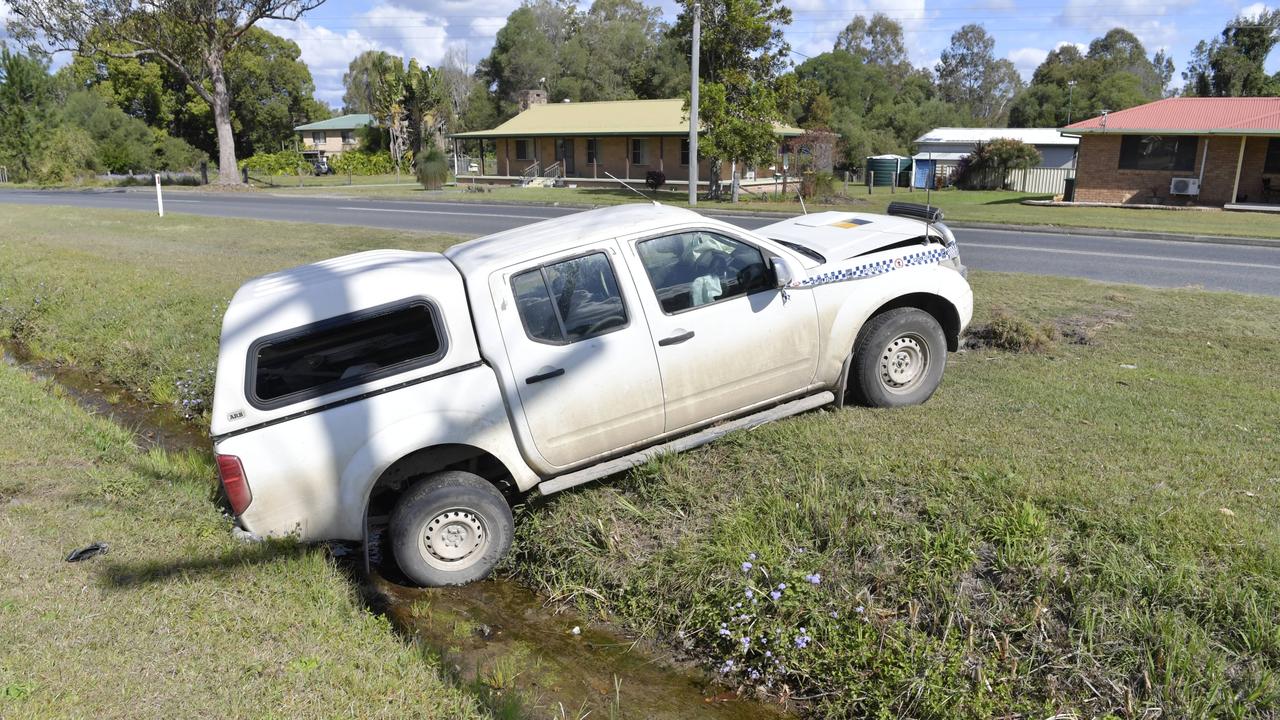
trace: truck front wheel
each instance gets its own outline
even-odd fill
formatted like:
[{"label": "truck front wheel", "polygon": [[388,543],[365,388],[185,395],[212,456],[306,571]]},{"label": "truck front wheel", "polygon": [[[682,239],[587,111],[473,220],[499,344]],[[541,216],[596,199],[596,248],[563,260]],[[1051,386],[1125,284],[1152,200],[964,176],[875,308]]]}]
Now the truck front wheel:
[{"label": "truck front wheel", "polygon": [[940,325],[932,315],[918,308],[902,307],[887,311],[870,319],[860,334],[850,369],[850,385],[856,402],[871,407],[899,407],[924,403],[934,392],[940,383],[945,365],[947,348],[945,335]]},{"label": "truck front wheel", "polygon": [[514,525],[511,510],[502,494],[488,481],[469,472],[446,471],[431,475],[415,484],[398,499],[390,520],[390,541],[397,564],[409,579],[423,586],[462,585],[486,577],[510,548]]}]

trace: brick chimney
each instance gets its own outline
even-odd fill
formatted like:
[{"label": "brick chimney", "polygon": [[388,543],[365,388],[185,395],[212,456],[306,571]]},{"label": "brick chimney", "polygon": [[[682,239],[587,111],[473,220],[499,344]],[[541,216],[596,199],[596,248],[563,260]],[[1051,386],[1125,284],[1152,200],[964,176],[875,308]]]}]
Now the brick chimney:
[{"label": "brick chimney", "polygon": [[522,112],[534,105],[545,104],[548,102],[548,96],[546,90],[542,89],[530,89],[521,91],[518,97],[519,110]]}]

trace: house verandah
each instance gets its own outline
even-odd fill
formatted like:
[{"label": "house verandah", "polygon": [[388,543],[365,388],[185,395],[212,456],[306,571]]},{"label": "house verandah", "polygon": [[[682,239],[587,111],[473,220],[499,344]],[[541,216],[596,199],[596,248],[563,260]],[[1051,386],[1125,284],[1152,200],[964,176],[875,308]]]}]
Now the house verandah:
[{"label": "house verandah", "polygon": [[[494,129],[453,134],[455,173],[459,182],[506,185],[563,183],[583,187],[617,187],[618,181],[642,183],[651,171],[664,173],[668,186],[687,186],[689,175],[688,121],[680,99],[536,104]],[[772,169],[738,168],[742,184],[771,184],[775,182]],[[698,158],[698,185],[709,185],[713,165],[707,157]],[[799,129],[779,127],[779,141],[802,134]],[[729,166],[721,165],[722,180],[729,180]]]}]

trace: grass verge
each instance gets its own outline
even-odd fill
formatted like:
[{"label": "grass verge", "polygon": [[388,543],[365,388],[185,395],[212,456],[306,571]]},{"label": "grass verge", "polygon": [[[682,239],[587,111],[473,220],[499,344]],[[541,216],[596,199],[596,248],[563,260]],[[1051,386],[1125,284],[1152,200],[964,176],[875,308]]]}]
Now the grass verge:
[{"label": "grass verge", "polygon": [[[364,611],[347,576],[321,550],[282,542],[246,546],[230,538],[230,521],[212,504],[211,468],[205,455],[139,451],[130,432],[108,421],[87,415],[54,388],[14,368],[0,363],[0,414],[7,419],[0,441],[0,623],[0,715],[6,718],[331,717],[481,718],[472,700],[442,680],[436,666],[419,649],[396,638],[388,620]],[[109,554],[73,564],[62,560],[69,551],[94,541],[107,541]]]},{"label": "grass verge", "polygon": [[[1047,199],[1051,196],[1002,191],[971,191],[947,190],[931,193],[931,203],[944,209],[947,221],[1071,227],[1203,235],[1280,238],[1280,215],[1251,212],[1146,210],[1123,208],[1066,207],[1041,207],[1020,204],[1023,199]],[[463,189],[428,192],[418,188],[358,187],[314,188],[298,192],[334,193],[359,197],[440,201],[555,203],[597,205],[643,202],[635,193],[622,189],[496,187],[487,192],[469,192]],[[891,200],[925,203],[925,193],[900,189],[894,193],[883,187],[868,195],[865,187],[850,186],[849,194],[826,203],[808,202],[807,211],[836,210],[882,212]],[[764,211],[802,214],[800,203],[792,197],[782,201],[745,196],[740,203],[700,200],[697,207],[702,211],[739,212]],[[687,206],[687,193],[662,191],[653,196],[667,205]],[[644,191],[642,181],[634,184]]]},{"label": "grass verge", "polygon": [[[1067,279],[973,273],[980,325],[987,326],[993,345],[951,356],[944,388],[925,406],[892,412],[852,409],[820,412],[735,435],[703,450],[656,461],[621,480],[554,497],[523,514],[510,571],[553,597],[573,597],[703,657],[742,687],[807,698],[821,715],[833,717],[1009,717],[1073,712],[1089,716],[1248,717],[1280,714],[1280,462],[1274,409],[1280,402],[1280,300],[1230,294],[1120,287]],[[6,207],[0,217],[0,244],[1,305],[13,309],[0,329],[27,338],[46,357],[62,354],[163,390],[212,344],[223,301],[243,278],[303,260],[373,246],[438,247],[449,240],[401,233],[183,217],[158,220],[130,212]]]}]

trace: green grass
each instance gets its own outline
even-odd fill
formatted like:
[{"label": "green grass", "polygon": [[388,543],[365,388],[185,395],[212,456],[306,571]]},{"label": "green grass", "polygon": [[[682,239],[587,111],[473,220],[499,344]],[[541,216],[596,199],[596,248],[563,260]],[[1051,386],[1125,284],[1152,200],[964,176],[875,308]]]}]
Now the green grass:
[{"label": "green grass", "polygon": [[[221,317],[231,296],[246,279],[270,271],[364,249],[388,247],[416,250],[440,250],[457,238],[351,227],[224,220],[187,215],[162,218],[136,212],[0,206],[0,336],[18,336],[40,357],[71,363],[164,402],[205,399],[211,388]],[[194,383],[192,392],[181,393],[178,381]]]},{"label": "green grass", "polygon": [[[53,386],[0,363],[0,415],[6,419],[0,438],[0,695],[0,716],[7,718],[160,718],[183,717],[287,718],[375,717],[482,718],[472,699],[442,680],[439,669],[426,653],[396,636],[387,619],[365,611],[348,576],[319,548],[304,548],[285,541],[248,546],[230,538],[230,521],[213,505],[212,469],[205,455],[139,451],[130,432],[101,418],[89,416]],[[108,542],[109,554],[75,564],[62,561],[67,552],[95,541]]]},{"label": "green grass", "polygon": [[[897,411],[826,410],[731,436],[705,449],[656,461],[616,481],[556,496],[522,513],[508,571],[552,597],[572,597],[719,666],[733,659],[727,682],[807,699],[821,717],[872,717],[1150,716],[1151,707],[1170,717],[1276,717],[1280,712],[1280,442],[1275,417],[1280,401],[1280,299],[1187,290],[1156,290],[1075,280],[974,272],[979,324],[999,321],[986,336],[1025,353],[987,348],[952,355],[942,389],[926,406]],[[222,305],[241,279],[287,265],[364,247],[439,248],[450,239],[380,231],[98,211],[0,207],[0,330],[27,339],[40,355],[87,364],[166,400],[174,379],[211,359]],[[25,676],[5,680],[25,694]],[[764,593],[787,583],[776,603]],[[755,552],[750,573],[740,567]]]},{"label": "green grass", "polygon": [[[1214,210],[1184,211],[1083,207],[1041,207],[1020,204],[1023,199],[1047,199],[1051,196],[1002,191],[973,191],[945,190],[931,194],[931,203],[943,209],[948,222],[1056,226],[1280,239],[1280,214],[1270,214]],[[623,189],[592,189],[495,187],[486,192],[468,192],[461,188],[427,193],[419,187],[399,188],[352,188],[334,188],[334,192],[356,196],[429,201],[484,201],[604,205],[644,201],[638,195]],[[921,191],[909,192],[903,188],[891,193],[888,188],[877,188],[875,193],[868,195],[865,188],[850,184],[849,196],[836,198],[828,203],[808,202],[809,212],[832,209],[881,212],[894,200],[925,203],[925,194]],[[785,200],[744,196],[741,203],[700,200],[697,208],[707,211],[762,211],[801,214],[801,204],[792,197]],[[687,193],[663,190],[654,196],[662,202],[687,207]],[[633,184],[647,193],[641,180]]]}]

